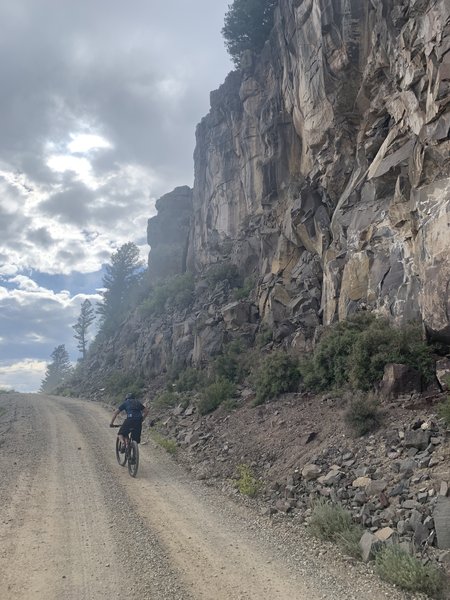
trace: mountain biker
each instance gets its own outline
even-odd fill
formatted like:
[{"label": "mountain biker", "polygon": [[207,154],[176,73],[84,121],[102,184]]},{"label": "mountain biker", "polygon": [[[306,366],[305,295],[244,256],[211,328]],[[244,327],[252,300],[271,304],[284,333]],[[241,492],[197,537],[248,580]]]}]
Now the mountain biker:
[{"label": "mountain biker", "polygon": [[131,432],[132,439],[138,443],[140,443],[141,438],[142,424],[148,413],[148,408],[143,405],[140,401],[136,399],[132,393],[128,393],[125,398],[124,402],[120,405],[114,413],[111,420],[110,427],[112,427],[116,418],[122,411],[126,411],[126,419],[120,427],[118,432],[118,436],[121,443],[121,451],[124,452],[127,442],[129,433]]}]

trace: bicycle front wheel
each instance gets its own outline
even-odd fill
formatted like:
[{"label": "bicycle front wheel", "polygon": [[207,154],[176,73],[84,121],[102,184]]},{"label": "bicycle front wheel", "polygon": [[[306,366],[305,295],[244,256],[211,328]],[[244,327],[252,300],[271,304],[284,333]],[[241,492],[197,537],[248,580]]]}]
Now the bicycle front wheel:
[{"label": "bicycle front wheel", "polygon": [[136,441],[131,441],[130,443],[128,457],[128,469],[129,473],[132,477],[136,477],[138,469],[139,461],[139,450],[138,445]]},{"label": "bicycle front wheel", "polygon": [[118,462],[120,466],[125,466],[127,459],[127,454],[125,450],[121,452],[121,445],[120,441],[118,437],[116,437],[116,457]]}]

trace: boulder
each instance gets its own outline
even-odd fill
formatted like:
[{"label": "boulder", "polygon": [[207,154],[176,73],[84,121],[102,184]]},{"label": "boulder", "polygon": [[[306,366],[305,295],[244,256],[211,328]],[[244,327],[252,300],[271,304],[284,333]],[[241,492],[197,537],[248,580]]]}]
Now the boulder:
[{"label": "boulder", "polygon": [[386,488],[388,483],[384,480],[380,479],[381,480],[374,480],[370,481],[368,485],[364,488],[368,496],[373,496],[381,494]]},{"label": "boulder", "polygon": [[430,440],[431,436],[431,432],[429,430],[417,429],[415,430],[410,430],[405,432],[404,445],[408,448],[412,448],[420,450],[424,450],[428,447]]},{"label": "boulder", "polygon": [[361,551],[361,556],[363,561],[366,562],[374,558],[375,554],[381,547],[382,543],[375,535],[368,531],[365,531],[360,540],[359,544]]},{"label": "boulder", "polygon": [[302,471],[302,477],[307,481],[315,480],[316,479],[320,476],[321,470],[319,466],[315,464],[308,464],[306,465],[305,465]]},{"label": "boulder", "polygon": [[222,308],[221,312],[224,323],[227,330],[234,330],[239,329],[243,325],[250,322],[251,318],[251,304],[243,301],[237,301],[228,304]]},{"label": "boulder", "polygon": [[450,358],[442,358],[436,362],[436,376],[441,387],[444,391],[450,389],[450,383],[449,385],[450,377]]},{"label": "boulder", "polygon": [[421,380],[420,373],[407,365],[395,363],[390,363],[385,366],[383,378],[381,384],[381,393],[388,398],[396,398],[402,395],[409,393],[417,392],[421,391]]},{"label": "boulder", "polygon": [[356,479],[352,482],[352,487],[357,488],[365,488],[372,482],[371,478],[365,476],[361,476]]},{"label": "boulder", "polygon": [[385,542],[391,539],[394,534],[395,533],[393,529],[389,527],[384,527],[384,528],[377,530],[374,535],[375,535],[376,539],[380,541],[381,542]]},{"label": "boulder", "polygon": [[439,549],[450,549],[450,498],[442,496],[438,496],[433,515],[437,538],[437,544]]}]

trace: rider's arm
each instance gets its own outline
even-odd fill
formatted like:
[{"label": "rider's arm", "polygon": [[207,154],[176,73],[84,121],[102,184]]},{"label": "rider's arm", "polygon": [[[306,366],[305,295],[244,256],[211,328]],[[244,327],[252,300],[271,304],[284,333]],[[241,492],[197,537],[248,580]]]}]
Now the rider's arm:
[{"label": "rider's arm", "polygon": [[112,426],[113,425],[115,420],[120,413],[122,411],[119,409],[117,409],[114,413],[112,417],[110,425]]}]

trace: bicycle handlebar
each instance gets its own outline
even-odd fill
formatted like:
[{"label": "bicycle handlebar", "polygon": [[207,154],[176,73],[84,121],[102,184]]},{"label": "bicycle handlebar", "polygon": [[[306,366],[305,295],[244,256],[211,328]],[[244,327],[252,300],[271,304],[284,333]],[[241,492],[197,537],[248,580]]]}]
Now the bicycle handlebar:
[{"label": "bicycle handlebar", "polygon": [[110,427],[113,428],[118,428],[122,425],[116,424],[110,424]]}]

